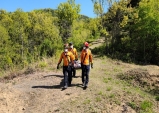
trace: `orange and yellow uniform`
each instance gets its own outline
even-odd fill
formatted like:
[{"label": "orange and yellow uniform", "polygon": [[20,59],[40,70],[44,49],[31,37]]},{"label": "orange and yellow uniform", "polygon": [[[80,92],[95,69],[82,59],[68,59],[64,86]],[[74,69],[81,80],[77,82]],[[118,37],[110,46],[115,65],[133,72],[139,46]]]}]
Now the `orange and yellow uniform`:
[{"label": "orange and yellow uniform", "polygon": [[78,56],[76,48],[71,49],[73,48],[69,48],[68,51],[72,52],[73,56],[74,54],[75,59],[78,59]]},{"label": "orange and yellow uniform", "polygon": [[90,50],[88,49],[86,50],[82,50],[81,55],[81,63],[84,65],[90,65],[90,63],[93,63],[92,58],[92,54]]},{"label": "orange and yellow uniform", "polygon": [[59,60],[58,64],[60,64],[63,58],[63,66],[69,66],[69,65],[72,61],[72,65],[74,62],[73,62],[75,59],[74,55],[70,52],[68,51],[67,53],[65,52],[62,53]]}]

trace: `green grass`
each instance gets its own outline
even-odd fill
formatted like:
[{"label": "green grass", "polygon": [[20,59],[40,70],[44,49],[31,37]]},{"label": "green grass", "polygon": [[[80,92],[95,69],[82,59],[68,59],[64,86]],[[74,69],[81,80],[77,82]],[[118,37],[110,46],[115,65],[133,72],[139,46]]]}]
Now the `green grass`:
[{"label": "green grass", "polygon": [[96,102],[98,102],[102,101],[101,97],[96,97]]},{"label": "green grass", "polygon": [[118,105],[121,105],[121,102],[120,101],[116,99],[116,100],[113,101]]},{"label": "green grass", "polygon": [[85,99],[87,100],[84,100],[83,104],[88,104],[92,101],[89,99]]},{"label": "green grass", "polygon": [[101,91],[97,94],[99,95],[103,95],[103,92]]},{"label": "green grass", "polygon": [[107,87],[106,91],[111,91],[112,89],[112,87],[108,86],[110,87]]},{"label": "green grass", "polygon": [[110,93],[109,98],[114,98],[115,96],[115,94],[111,94]]},{"label": "green grass", "polygon": [[[153,112],[153,107],[156,107],[155,104],[151,104],[155,99],[154,95],[152,95],[138,87],[139,86],[134,86],[130,83],[132,79],[135,79],[133,77],[127,78],[131,80],[128,81],[124,79],[120,79],[125,76],[124,75],[125,70],[130,70],[134,68],[135,67],[136,69],[136,64],[128,64],[124,63],[124,66],[122,62],[116,60],[116,61],[111,59],[106,56],[101,56],[103,57],[97,57],[94,61],[94,67],[91,71],[90,80],[90,84],[91,84],[84,94],[82,94],[80,99],[82,102],[81,101],[81,109],[83,108],[82,104],[86,105],[90,105],[92,108],[96,108],[92,111],[101,112],[105,108],[107,108],[106,104],[110,104],[109,105],[113,103],[112,107],[113,107],[115,103],[115,106],[121,106],[121,103],[125,103],[138,113],[142,112],[145,113],[149,112]],[[98,49],[97,48],[92,51],[95,52],[99,55],[103,51],[99,51],[102,47]],[[98,108],[95,107],[100,107],[101,111],[98,111]],[[78,100],[76,100],[76,105],[78,102]],[[120,65],[117,64],[118,61]],[[150,101],[145,101],[145,100],[149,100]]]},{"label": "green grass", "polygon": [[152,102],[146,100],[142,102],[141,101],[140,107],[142,111],[150,111],[148,112],[152,111],[152,106],[153,106]]},{"label": "green grass", "polygon": [[103,82],[106,83],[110,82],[109,81],[107,78],[103,78]]},{"label": "green grass", "polygon": [[[57,113],[58,111],[63,112],[79,112],[83,113],[84,112],[93,113],[98,112],[96,113],[105,112],[102,110],[108,109],[108,111],[113,112],[115,112],[108,108],[116,106],[121,107],[121,103],[125,103],[138,113],[154,113],[154,109],[156,104],[152,104],[152,102],[156,102],[153,100],[159,101],[159,96],[155,96],[143,90],[139,87],[138,86],[134,86],[128,81],[120,78],[124,77],[124,73],[123,73],[126,69],[128,70],[132,69],[131,64],[124,64],[123,66],[121,62],[119,66],[115,63],[118,61],[114,61],[106,56],[102,56],[95,59],[94,60],[94,68],[90,70],[90,76],[89,87],[85,90],[80,86],[79,85],[71,87],[64,91],[60,91],[60,88],[55,90],[60,92],[58,93],[64,94],[68,97],[66,99],[59,104],[59,108],[57,108]],[[57,61],[54,61],[50,63],[49,62],[44,60],[45,61],[38,62],[38,67],[46,69],[46,68],[50,70],[55,68]],[[73,79],[73,84],[77,84],[81,82],[81,77]],[[82,75],[81,74],[81,70],[77,70],[78,76]],[[71,108],[72,111],[68,111],[67,108]],[[55,72],[53,69],[51,72]],[[136,67],[137,66],[133,64],[133,66],[135,66]],[[129,79],[134,79],[130,77]],[[46,89],[46,90],[50,91],[51,90]],[[54,90],[53,88],[52,91]]]},{"label": "green grass", "polygon": [[48,64],[46,62],[42,61],[38,63],[40,64],[38,65],[40,68],[44,68],[47,67]]},{"label": "green grass", "polygon": [[133,109],[136,110],[137,108],[137,104],[134,102],[129,102],[128,105],[129,106]]}]

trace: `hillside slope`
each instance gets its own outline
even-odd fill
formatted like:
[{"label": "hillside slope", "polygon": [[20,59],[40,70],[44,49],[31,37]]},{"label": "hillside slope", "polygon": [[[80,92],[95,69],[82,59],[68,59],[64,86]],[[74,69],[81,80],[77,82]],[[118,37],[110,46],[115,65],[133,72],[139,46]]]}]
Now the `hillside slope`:
[{"label": "hillside slope", "polygon": [[[38,71],[31,74],[23,75],[18,76],[11,80],[1,80],[0,85],[0,113],[61,113],[140,113],[138,112],[147,113],[153,113],[151,112],[159,113],[159,102],[155,100],[155,92],[146,92],[144,87],[138,83],[144,80],[142,83],[147,83],[154,84],[148,86],[155,86],[155,91],[158,92],[159,74],[159,67],[150,65],[151,66],[143,66],[125,63],[105,57],[98,57],[94,55],[94,67],[90,73],[90,80],[89,85],[87,89],[83,89],[81,82],[81,70],[77,70],[77,77],[72,80],[72,86],[65,90],[62,90],[62,84],[63,80],[62,69],[55,71],[56,70],[48,71]],[[132,76],[136,76],[133,78],[127,76]],[[93,47],[96,47],[95,42]]]}]

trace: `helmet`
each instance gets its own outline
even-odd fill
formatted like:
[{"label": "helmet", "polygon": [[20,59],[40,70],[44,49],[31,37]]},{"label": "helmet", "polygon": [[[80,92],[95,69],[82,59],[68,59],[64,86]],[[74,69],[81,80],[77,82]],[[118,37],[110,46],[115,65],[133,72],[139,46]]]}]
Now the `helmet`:
[{"label": "helmet", "polygon": [[84,46],[86,47],[90,47],[89,46],[88,42],[84,42]]}]

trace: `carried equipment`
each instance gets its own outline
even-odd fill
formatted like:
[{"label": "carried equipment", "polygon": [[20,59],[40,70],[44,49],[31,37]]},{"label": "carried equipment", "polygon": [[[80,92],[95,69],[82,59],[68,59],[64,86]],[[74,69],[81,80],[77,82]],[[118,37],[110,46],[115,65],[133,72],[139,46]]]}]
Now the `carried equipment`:
[{"label": "carried equipment", "polygon": [[76,69],[81,69],[81,62],[79,60],[75,60],[74,63],[73,68]]}]

